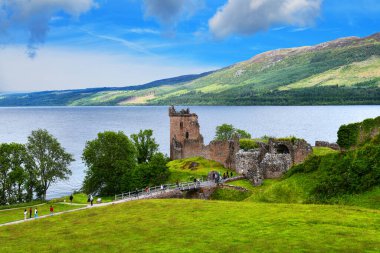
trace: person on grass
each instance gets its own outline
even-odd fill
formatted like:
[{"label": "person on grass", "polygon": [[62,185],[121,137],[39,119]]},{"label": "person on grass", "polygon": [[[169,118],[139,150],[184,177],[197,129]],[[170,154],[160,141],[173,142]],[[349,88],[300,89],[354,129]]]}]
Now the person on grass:
[{"label": "person on grass", "polygon": [[38,211],[36,207],[34,213],[34,218],[38,218]]},{"label": "person on grass", "polygon": [[72,204],[73,199],[73,195],[71,193],[69,200],[70,198],[70,203]]},{"label": "person on grass", "polygon": [[26,220],[27,216],[27,209],[25,209],[24,212],[24,220]]},{"label": "person on grass", "polygon": [[54,209],[51,204],[50,209],[50,216],[53,216],[54,213]]},{"label": "person on grass", "polygon": [[29,213],[29,218],[32,218],[32,208],[30,206]]}]

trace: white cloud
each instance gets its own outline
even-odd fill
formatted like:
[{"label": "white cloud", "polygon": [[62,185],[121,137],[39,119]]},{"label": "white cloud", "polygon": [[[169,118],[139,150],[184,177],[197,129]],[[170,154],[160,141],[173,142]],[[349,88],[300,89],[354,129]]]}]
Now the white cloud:
[{"label": "white cloud", "polygon": [[146,56],[146,57],[123,54],[111,54],[101,53],[94,51],[82,51],[69,48],[47,47],[43,50],[39,52],[39,57],[32,59],[25,57],[21,47],[10,46],[0,50],[0,91],[18,91],[68,89],[74,89],[91,87],[118,86],[124,86],[142,84],[150,81],[187,74],[199,73],[215,69],[215,66],[203,66],[198,63],[185,62],[179,59],[167,57],[166,58]]},{"label": "white cloud", "polygon": [[216,14],[209,20],[209,27],[214,36],[218,38],[223,38],[233,34],[249,35],[260,31],[269,29],[271,26],[280,25],[287,25],[303,27],[312,25],[319,14],[322,0],[228,0],[228,3],[218,10]]},{"label": "white cloud", "polygon": [[156,18],[159,22],[167,26],[175,26],[180,19],[184,17],[189,17],[193,15],[198,10],[204,6],[204,0],[144,0],[145,16],[150,17]]},{"label": "white cloud", "polygon": [[5,33],[12,29],[22,29],[29,33],[28,50],[28,54],[32,57],[34,56],[38,45],[44,42],[49,28],[49,22],[55,19],[58,12],[63,12],[71,16],[76,17],[88,11],[97,5],[93,0],[0,0],[0,32],[4,34]]}]

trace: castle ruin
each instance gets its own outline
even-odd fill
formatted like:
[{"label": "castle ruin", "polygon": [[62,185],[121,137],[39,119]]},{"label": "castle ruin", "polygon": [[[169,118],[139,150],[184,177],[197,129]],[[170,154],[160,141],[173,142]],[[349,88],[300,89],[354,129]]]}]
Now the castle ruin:
[{"label": "castle ruin", "polygon": [[184,109],[177,112],[173,105],[169,108],[170,126],[170,157],[172,160],[181,159],[200,156],[210,160],[217,161],[227,168],[236,169],[235,157],[237,152],[239,151],[239,139],[220,141],[213,140],[209,145],[204,145],[204,139],[200,132],[200,126],[198,122],[198,116],[194,113],[190,113],[190,109]]},{"label": "castle ruin", "polygon": [[264,179],[269,178],[279,178],[295,164],[302,163],[312,152],[312,146],[304,140],[300,139],[270,139],[268,143],[258,142],[259,148],[247,151],[240,150],[239,139],[228,140],[220,141],[216,140],[212,141],[206,147],[203,137],[200,132],[200,127],[197,114],[191,113],[189,109],[184,109],[177,112],[173,105],[169,108],[170,126],[170,158],[173,160],[195,157],[201,157],[221,163],[224,167],[232,169],[248,178],[254,185],[261,185]]}]

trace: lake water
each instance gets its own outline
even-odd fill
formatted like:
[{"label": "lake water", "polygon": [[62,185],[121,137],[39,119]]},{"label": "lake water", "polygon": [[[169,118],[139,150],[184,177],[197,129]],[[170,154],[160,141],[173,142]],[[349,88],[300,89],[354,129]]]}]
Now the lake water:
[{"label": "lake water", "polygon": [[[137,133],[141,129],[153,129],[156,140],[159,144],[162,152],[169,154],[169,126],[168,107],[28,107],[24,108],[0,108],[0,143],[11,142],[25,143],[31,131],[40,128],[46,129],[58,139],[66,150],[74,155],[76,160],[70,167],[73,173],[70,180],[53,185],[48,192],[48,199],[68,194],[74,190],[80,188],[84,175],[85,167],[81,160],[81,154],[85,145],[86,141],[96,138],[98,132],[107,130],[122,131],[127,134]],[[216,126],[226,123],[232,124],[238,128],[246,130],[251,133],[253,137],[260,137],[266,135],[281,137],[293,135],[305,139],[313,145],[316,140],[323,140],[335,142],[337,138],[336,134],[340,125],[360,121],[367,118],[372,118],[380,115],[380,106],[291,106],[287,107],[269,106],[253,106],[247,107],[206,106],[202,107],[190,107],[191,111],[198,114],[202,133],[206,144],[213,139]]]}]

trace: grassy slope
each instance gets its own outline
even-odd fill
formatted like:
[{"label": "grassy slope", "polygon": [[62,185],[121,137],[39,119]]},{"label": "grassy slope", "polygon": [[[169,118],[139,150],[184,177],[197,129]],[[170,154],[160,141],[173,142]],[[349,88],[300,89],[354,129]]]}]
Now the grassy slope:
[{"label": "grassy slope", "polygon": [[[9,210],[6,210],[0,211],[0,224],[20,220],[22,220],[24,217],[23,213],[26,208],[28,212],[28,218],[29,216],[29,208],[32,207],[33,209],[32,215],[34,218],[34,208],[37,207],[39,215],[39,216],[46,215],[50,213],[50,204],[45,203],[45,204],[40,205],[36,206],[31,206]],[[54,212],[60,212],[79,208],[84,206],[86,205],[74,205],[58,203],[53,203],[55,204],[51,204],[53,206],[54,210]]]},{"label": "grassy slope", "polygon": [[337,206],[259,204],[255,203],[188,200],[150,200],[133,202],[101,208],[92,209],[8,227],[0,227],[1,252],[148,252],[292,252],[361,252],[365,250],[380,251],[380,211]]},{"label": "grassy slope", "polygon": [[[171,173],[169,180],[169,182],[174,183],[178,180],[180,182],[187,182],[191,181],[195,178],[202,178],[202,176],[205,180],[209,172],[214,171],[220,172],[222,174],[229,171],[217,162],[209,160],[199,157],[193,157],[195,158],[190,158],[179,160],[175,160],[168,163],[168,166]],[[189,165],[193,162],[198,163],[198,166],[192,169],[189,168]]]},{"label": "grassy slope", "polygon": [[167,105],[171,104],[224,105],[259,105],[322,104],[380,104],[380,82],[380,34],[371,37],[362,39],[346,39],[330,42],[313,47],[308,47],[270,51],[243,62],[228,67],[215,72],[188,78],[180,78],[167,81],[163,80],[158,82],[154,85],[146,85],[134,90],[128,87],[117,89],[112,88],[51,92],[0,96],[0,105],[129,105],[138,104]]},{"label": "grassy slope", "polygon": [[352,63],[347,65],[318,74],[314,75],[310,77],[286,86],[280,88],[280,90],[284,90],[306,88],[317,86],[333,86],[337,85],[342,86],[353,86],[361,83],[366,82],[374,81],[373,85],[380,87],[380,56],[374,56],[364,61]]}]

